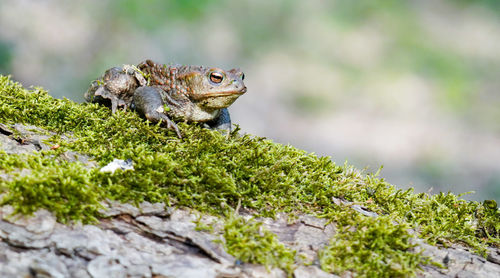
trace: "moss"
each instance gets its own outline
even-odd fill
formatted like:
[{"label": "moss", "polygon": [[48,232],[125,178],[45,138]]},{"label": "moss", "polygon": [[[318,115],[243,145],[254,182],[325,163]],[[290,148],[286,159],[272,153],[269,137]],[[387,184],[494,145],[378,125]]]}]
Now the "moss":
[{"label": "moss", "polygon": [[332,272],[339,274],[349,271],[353,272],[360,276],[367,277],[376,277],[380,276],[389,277],[399,277],[414,276],[419,265],[422,264],[429,264],[430,260],[413,251],[415,245],[411,243],[413,237],[408,231],[409,225],[405,223],[398,224],[389,216],[381,216],[374,218],[361,215],[347,209],[340,213],[337,213],[335,218],[338,224],[338,231],[331,240],[330,245],[319,253],[321,265],[325,271]]},{"label": "moss", "polygon": [[476,236],[483,238],[483,241],[487,241],[497,246],[500,246],[500,211],[497,204],[495,200],[485,200],[483,204],[482,208],[478,209],[477,216],[478,223],[476,232]]},{"label": "moss", "polygon": [[421,235],[431,243],[441,243],[445,244],[449,242],[463,241],[472,246],[476,247],[478,251],[483,251],[483,246],[476,236],[478,226],[476,222],[477,218],[477,213],[481,213],[483,209],[479,203],[475,202],[468,202],[451,193],[441,193],[431,196],[425,193],[419,194],[414,194],[412,189],[404,191],[400,190],[390,195],[381,195],[376,197],[385,211],[394,215],[403,221],[410,223],[412,227],[418,229]]},{"label": "moss", "polygon": [[[0,205],[8,204],[14,206],[14,213],[31,214],[41,208],[47,209],[53,212],[62,223],[68,220],[82,220],[86,222],[96,221],[96,217],[101,206],[98,202],[102,200],[100,188],[90,180],[91,172],[78,162],[69,162],[57,159],[52,155],[42,153],[38,155],[8,155],[0,150],[0,170],[7,171],[11,174],[9,181],[0,180],[0,187],[6,191]],[[14,170],[16,169],[29,169],[29,174]]]},{"label": "moss", "polygon": [[279,267],[287,272],[289,277],[291,277],[294,269],[295,255],[295,251],[288,249],[281,243],[277,239],[275,234],[263,228],[261,223],[251,219],[247,220],[235,214],[230,214],[226,220],[223,234],[227,251],[236,258],[242,262],[247,263],[255,263],[262,264],[269,266]]},{"label": "moss", "polygon": [[[77,220],[91,221],[98,217],[98,202],[107,199],[136,203],[143,201],[164,202],[170,205],[185,206],[204,212],[223,214],[240,202],[242,207],[263,216],[272,216],[279,211],[295,214],[308,213],[331,219],[340,231],[352,231],[360,241],[356,248],[351,247],[350,260],[339,259],[339,265],[332,269],[329,258],[338,256],[340,247],[349,245],[349,238],[338,238],[342,246],[334,244],[322,252],[323,268],[334,271],[349,269],[365,273],[368,269],[352,269],[352,260],[362,260],[368,251],[375,256],[388,256],[383,261],[388,264],[387,273],[396,269],[402,275],[412,274],[418,262],[425,263],[425,259],[414,253],[408,243],[409,234],[404,231],[411,227],[417,236],[433,244],[440,243],[463,242],[481,252],[485,245],[499,245],[499,218],[497,209],[489,203],[482,204],[463,200],[451,193],[434,195],[416,194],[411,190],[400,190],[380,179],[377,174],[364,174],[348,165],[337,166],[327,157],[320,157],[292,147],[249,135],[239,136],[235,130],[228,137],[194,124],[178,124],[185,138],[179,140],[173,132],[142,119],[134,112],[120,110],[112,116],[110,109],[93,104],[78,104],[66,99],[61,100],[52,98],[42,89],[27,90],[7,77],[0,76],[0,122],[5,124],[14,123],[32,124],[59,134],[71,135],[70,140],[63,140],[64,136],[53,136],[53,143],[61,146],[56,150],[24,156],[2,155],[0,170],[14,176],[12,180],[0,181],[4,193],[3,202],[13,205],[19,213],[30,213],[39,208],[46,208],[54,212],[59,221]],[[88,169],[77,163],[53,159],[68,149],[93,156],[101,167],[116,158],[133,160],[135,171],[118,171],[113,174],[102,173],[95,169]],[[347,205],[336,205],[334,200],[342,199],[363,206],[380,215],[376,221],[370,218],[354,216],[348,221],[341,221]],[[236,234],[256,231],[254,224],[228,218]],[[373,238],[378,238],[380,249],[366,250]],[[24,176],[14,174],[22,168],[30,170],[31,174]],[[255,261],[267,261],[262,252],[255,256]],[[288,268],[288,263],[278,263],[280,267]],[[259,230],[259,234],[267,238],[266,234]],[[389,249],[395,252],[378,252]],[[379,267],[374,262],[369,267]],[[400,224],[390,223],[389,218]]]}]

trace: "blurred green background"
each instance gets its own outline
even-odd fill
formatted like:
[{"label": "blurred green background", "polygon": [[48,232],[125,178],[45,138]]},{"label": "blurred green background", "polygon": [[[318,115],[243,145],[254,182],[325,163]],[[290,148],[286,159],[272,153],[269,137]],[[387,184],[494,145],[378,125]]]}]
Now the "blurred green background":
[{"label": "blurred green background", "polygon": [[383,165],[382,176],[401,187],[416,187],[418,191],[451,191],[456,192],[477,191],[465,198],[479,200],[500,198],[500,1],[444,0],[362,0],[310,1],[280,0],[211,1],[113,0],[0,0],[0,73],[8,74],[25,85],[43,86],[54,96],[81,101],[90,82],[112,66],[137,63],[147,58],[163,63],[194,64],[229,68],[238,67],[245,72],[248,91],[230,109],[233,121],[241,126],[243,131],[293,145],[319,155],[327,155],[340,165],[347,161],[371,173]]}]

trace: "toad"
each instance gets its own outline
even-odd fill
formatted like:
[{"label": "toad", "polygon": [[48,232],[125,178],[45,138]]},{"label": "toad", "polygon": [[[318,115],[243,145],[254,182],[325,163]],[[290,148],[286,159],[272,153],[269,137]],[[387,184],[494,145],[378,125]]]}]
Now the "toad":
[{"label": "toad", "polygon": [[111,106],[113,114],[119,108],[125,109],[130,107],[151,122],[161,122],[169,129],[174,130],[180,139],[181,134],[175,122],[181,121],[206,123],[210,128],[231,131],[231,121],[227,108],[240,96],[245,93],[247,89],[243,82],[244,75],[238,68],[227,71],[217,68],[211,68],[200,66],[178,66],[157,64],[148,59],[136,66],[126,65],[122,67],[115,67],[107,70],[101,78],[93,82],[85,95],[85,99],[89,102],[95,102]]}]

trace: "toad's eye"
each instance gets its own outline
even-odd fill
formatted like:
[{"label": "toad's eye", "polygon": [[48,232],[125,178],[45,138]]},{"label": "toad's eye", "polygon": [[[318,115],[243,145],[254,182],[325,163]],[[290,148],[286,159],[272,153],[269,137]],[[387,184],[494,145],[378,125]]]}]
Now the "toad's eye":
[{"label": "toad's eye", "polygon": [[211,73],[210,74],[210,80],[214,83],[221,83],[223,81],[224,77],[222,73],[218,72],[213,72]]},{"label": "toad's eye", "polygon": [[241,79],[244,80],[245,76],[244,72],[243,74],[242,72]]}]

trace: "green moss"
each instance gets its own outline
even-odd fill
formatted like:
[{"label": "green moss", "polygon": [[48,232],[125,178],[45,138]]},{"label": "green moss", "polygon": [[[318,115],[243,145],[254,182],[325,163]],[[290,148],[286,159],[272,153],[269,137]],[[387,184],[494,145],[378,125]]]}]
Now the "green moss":
[{"label": "green moss", "polygon": [[248,220],[234,214],[230,214],[225,223],[223,237],[224,235],[226,249],[229,253],[242,262],[263,264],[267,266],[274,266],[285,270],[291,278],[294,269],[295,255],[295,251],[288,249],[281,243],[277,239],[275,234],[263,228],[261,223],[252,219]]},{"label": "green moss", "polygon": [[[352,268],[352,262],[361,260],[371,252],[388,265],[385,273],[397,273],[403,275],[414,273],[416,265],[427,261],[411,250],[407,228],[415,230],[415,235],[432,243],[464,242],[481,252],[487,244],[499,246],[499,212],[492,205],[466,201],[453,194],[414,194],[412,190],[401,191],[374,175],[366,175],[348,165],[336,165],[327,157],[320,157],[292,147],[274,143],[265,139],[248,135],[240,136],[234,131],[228,137],[195,124],[179,124],[184,139],[178,139],[174,133],[157,125],[150,124],[131,111],[119,111],[112,116],[110,109],[93,104],[78,104],[66,99],[54,99],[39,87],[29,91],[5,76],[0,76],[0,122],[5,124],[14,123],[32,124],[59,134],[71,135],[70,140],[63,140],[61,136],[52,137],[52,144],[60,144],[60,149],[24,156],[2,155],[0,170],[13,176],[12,180],[1,180],[1,188],[4,193],[3,202],[13,205],[19,213],[30,213],[39,208],[46,208],[54,212],[59,221],[77,220],[90,221],[98,217],[98,203],[107,198],[136,204],[142,201],[164,202],[170,205],[185,206],[204,212],[223,214],[240,202],[242,207],[263,216],[272,216],[279,211],[295,214],[308,213],[327,218],[334,222],[339,230],[352,232],[359,241],[356,246],[352,246],[349,260],[338,258],[340,264],[332,268],[331,262],[350,241],[338,234],[340,245],[334,244],[322,252],[323,268],[334,271],[349,269],[363,273],[371,268],[380,267],[373,261],[366,269]],[[113,174],[102,173],[95,169],[89,169],[78,163],[53,158],[69,149],[92,156],[101,167],[116,158],[133,160],[135,171],[118,171]],[[375,219],[358,216],[342,221],[346,205],[336,205],[334,200],[346,200],[363,206],[381,215]],[[227,248],[235,255],[289,269],[289,257],[280,255],[274,258],[284,261],[273,263],[263,257],[265,252],[250,254],[234,246]],[[227,217],[228,228],[233,227],[235,233],[247,234],[257,230],[256,225]],[[273,246],[277,243],[259,229],[259,238]],[[377,249],[372,250],[361,247],[370,247],[374,238],[378,238]],[[16,174],[22,167],[32,172],[25,176]],[[400,224],[390,223],[389,218]]]},{"label": "green moss", "polygon": [[[103,207],[98,202],[102,200],[100,188],[90,180],[91,172],[78,162],[68,162],[64,160],[57,159],[52,155],[41,154],[37,155],[8,155],[0,150],[0,170],[10,172],[10,180],[0,180],[0,186],[6,193],[1,201],[0,205],[8,204],[14,206],[14,213],[31,214],[41,208],[49,209],[62,222],[69,220],[82,220],[86,222],[96,221],[98,210]],[[27,169],[29,173],[14,170]]]},{"label": "green moss", "polygon": [[322,267],[325,271],[332,272],[339,274],[350,271],[364,277],[399,277],[414,276],[419,265],[430,263],[429,259],[423,257],[418,253],[412,252],[415,245],[411,243],[413,236],[408,233],[409,226],[405,223],[397,224],[390,216],[368,217],[355,213],[350,210],[345,210],[341,213],[337,213],[335,218],[338,224],[338,231],[332,239],[329,246],[320,252],[320,260]]},{"label": "green moss", "polygon": [[478,209],[477,216],[478,224],[478,228],[476,231],[476,237],[482,237],[483,241],[487,241],[497,246],[500,246],[500,211],[497,204],[495,200],[485,200],[481,209]]},{"label": "green moss", "polygon": [[376,196],[377,202],[385,211],[393,214],[403,221],[410,223],[412,227],[418,229],[421,235],[431,243],[443,243],[461,241],[465,242],[481,251],[483,249],[482,244],[476,236],[479,227],[475,221],[478,219],[477,214],[483,210],[482,206],[476,202],[468,202],[451,193],[441,193],[431,196],[425,193],[419,194],[414,194],[412,189],[404,191],[400,190],[390,195],[381,194]]}]

